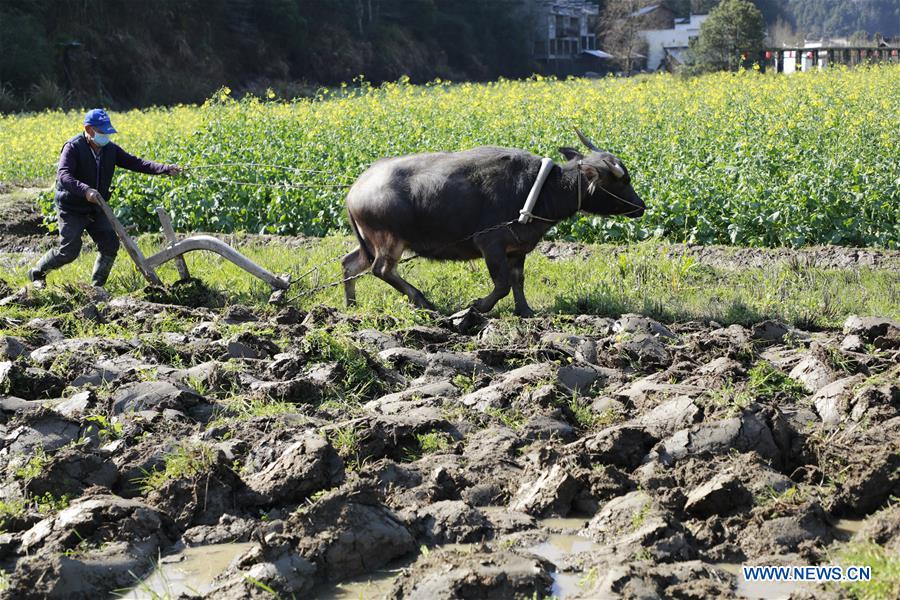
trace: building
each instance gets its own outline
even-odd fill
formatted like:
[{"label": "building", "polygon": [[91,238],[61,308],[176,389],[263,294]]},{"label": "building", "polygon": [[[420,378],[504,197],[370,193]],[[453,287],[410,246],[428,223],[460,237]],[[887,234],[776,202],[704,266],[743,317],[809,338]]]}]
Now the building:
[{"label": "building", "polygon": [[668,5],[661,3],[646,6],[634,12],[629,15],[630,19],[634,19],[641,30],[662,29],[671,28],[675,19],[675,15],[672,9]]},{"label": "building", "polygon": [[662,69],[669,69],[674,65],[683,64],[685,54],[689,47],[690,40],[699,36],[701,25],[709,15],[692,15],[687,18],[673,19],[671,28],[641,30],[640,33],[647,42],[647,71],[654,71]]},{"label": "building", "polygon": [[532,0],[532,9],[534,17],[534,57],[540,66],[543,72],[562,76],[569,75],[578,75],[593,71],[601,72],[608,69],[604,66],[613,57],[597,48],[596,28],[599,9],[597,4],[588,0]]},{"label": "building", "polygon": [[811,41],[807,40],[801,45],[792,46],[786,45],[782,48],[767,49],[764,56],[764,65],[768,68],[773,68],[778,72],[789,74],[800,71],[821,70],[834,64],[854,66],[860,64],[878,62],[900,63],[900,40],[879,38],[870,44],[864,45],[853,42],[845,38],[835,38]]}]

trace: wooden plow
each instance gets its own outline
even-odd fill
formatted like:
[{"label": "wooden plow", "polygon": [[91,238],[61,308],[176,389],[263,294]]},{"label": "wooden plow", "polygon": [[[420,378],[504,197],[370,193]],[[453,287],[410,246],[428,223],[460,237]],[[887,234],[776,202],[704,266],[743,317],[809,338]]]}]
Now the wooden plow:
[{"label": "wooden plow", "polygon": [[274,290],[268,302],[277,303],[282,299],[285,291],[291,286],[288,275],[278,276],[258,265],[221,240],[209,235],[194,235],[179,240],[175,233],[168,213],[161,207],[156,208],[163,232],[170,245],[149,257],[145,256],[117,218],[105,200],[101,198],[99,202],[101,209],[109,220],[124,248],[137,267],[138,271],[152,284],[163,285],[154,269],[167,262],[174,260],[180,277],[184,279],[191,277],[182,255],[191,251],[204,250],[216,253],[233,263],[247,272],[269,284]]}]

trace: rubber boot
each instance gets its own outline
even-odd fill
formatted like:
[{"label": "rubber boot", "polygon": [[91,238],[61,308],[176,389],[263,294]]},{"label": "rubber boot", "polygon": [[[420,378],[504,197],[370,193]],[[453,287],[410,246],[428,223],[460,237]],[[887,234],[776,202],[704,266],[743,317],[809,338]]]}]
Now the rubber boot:
[{"label": "rubber boot", "polygon": [[38,285],[42,285],[46,277],[47,273],[54,269],[64,266],[68,262],[59,255],[58,250],[54,248],[45,253],[38,262],[36,266],[28,271],[28,279]]},{"label": "rubber boot", "polygon": [[91,284],[96,287],[102,287],[105,285],[114,263],[116,256],[114,255],[108,255],[98,254],[97,258],[94,265],[91,280]]}]

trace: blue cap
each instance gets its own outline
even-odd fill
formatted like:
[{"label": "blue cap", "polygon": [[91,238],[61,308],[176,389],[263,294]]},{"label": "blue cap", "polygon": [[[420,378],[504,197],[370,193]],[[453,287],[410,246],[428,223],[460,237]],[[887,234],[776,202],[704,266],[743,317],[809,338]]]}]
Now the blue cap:
[{"label": "blue cap", "polygon": [[86,113],[84,120],[84,125],[90,125],[103,134],[118,133],[113,127],[107,113],[102,108],[97,108],[91,110]]}]

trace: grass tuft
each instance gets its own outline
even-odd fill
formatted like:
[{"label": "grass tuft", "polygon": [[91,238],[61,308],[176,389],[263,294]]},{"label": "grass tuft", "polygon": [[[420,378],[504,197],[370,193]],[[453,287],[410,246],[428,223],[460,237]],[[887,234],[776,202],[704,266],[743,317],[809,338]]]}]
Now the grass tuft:
[{"label": "grass tuft", "polygon": [[210,471],[215,464],[216,456],[215,450],[206,443],[186,443],[181,445],[173,452],[166,456],[164,466],[162,470],[155,469],[137,480],[141,493],[145,495],[160,489],[168,482],[179,479],[191,479]]}]

